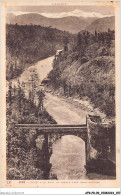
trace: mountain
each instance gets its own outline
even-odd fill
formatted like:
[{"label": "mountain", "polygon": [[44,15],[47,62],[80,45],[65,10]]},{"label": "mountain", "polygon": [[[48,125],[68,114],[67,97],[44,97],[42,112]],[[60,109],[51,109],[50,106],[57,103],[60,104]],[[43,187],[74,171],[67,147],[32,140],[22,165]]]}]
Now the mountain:
[{"label": "mountain", "polygon": [[50,18],[61,18],[73,16],[76,17],[82,17],[86,19],[87,18],[100,18],[113,16],[112,14],[114,13],[109,13],[106,15],[102,14],[97,10],[95,13],[94,10],[86,11],[81,10],[79,9],[75,9],[71,11],[67,10],[67,8],[64,12],[64,10],[61,12],[55,12],[57,11],[55,7],[51,9],[51,12],[49,12],[49,10],[44,11],[46,12],[38,12],[40,11],[36,12],[37,11],[31,12],[27,12],[27,10],[25,11],[26,10],[22,11],[23,10],[19,11],[12,11],[13,14],[17,16],[20,15],[27,14],[32,13],[30,14],[34,13],[39,14],[45,17]]},{"label": "mountain", "polygon": [[74,16],[70,16],[58,18],[49,18],[44,16],[37,13],[28,13],[19,15],[15,15],[12,13],[8,13],[6,19],[7,24],[15,24],[17,23],[19,25],[40,25],[49,27],[56,28],[63,31],[68,31],[71,33],[77,33],[83,30],[87,30],[90,32],[94,33],[96,29],[97,32],[107,31],[109,27],[112,30],[116,29],[115,28],[115,18],[114,16],[99,18],[97,16],[93,17],[88,17],[86,18],[81,16],[79,17]]},{"label": "mountain", "polygon": [[[89,25],[96,20],[100,18],[96,17],[94,17],[90,18],[92,17],[89,17],[85,18],[85,20],[86,21],[90,24]],[[80,18],[82,18],[81,16]]]},{"label": "mountain", "polygon": [[15,19],[15,15],[12,13],[8,13],[6,16],[6,21],[8,24],[13,22],[12,21],[16,20]]},{"label": "mountain", "polygon": [[79,17],[72,16],[60,18],[48,18],[36,13],[23,14],[21,15],[15,16],[14,14],[10,13],[7,15],[6,22],[9,24],[15,24],[17,23],[19,25],[28,25],[32,24],[35,25],[50,26],[54,28],[56,28],[63,31],[68,31],[72,33],[76,33],[80,31],[85,29],[88,25],[89,26],[92,21],[94,21],[94,19]]},{"label": "mountain", "polygon": [[96,29],[97,32],[101,32],[108,31],[108,29],[115,30],[115,17],[113,16],[109,17],[107,17],[98,19],[94,21],[88,26],[86,28],[87,31],[94,33]]}]

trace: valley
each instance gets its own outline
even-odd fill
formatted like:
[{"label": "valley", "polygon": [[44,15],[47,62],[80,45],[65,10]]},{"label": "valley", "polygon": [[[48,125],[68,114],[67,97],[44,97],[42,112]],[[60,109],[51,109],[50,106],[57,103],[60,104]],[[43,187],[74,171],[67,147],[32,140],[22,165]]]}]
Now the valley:
[{"label": "valley", "polygon": [[6,138],[7,172],[6,177],[10,180],[76,180],[115,179],[116,175],[115,152],[115,58],[115,16],[111,10],[104,11],[102,6],[102,12],[98,13],[95,9],[87,10],[75,9],[71,7],[67,10],[62,12],[60,8],[49,13],[46,9],[52,9],[43,7],[38,12],[34,12],[35,7],[30,11],[26,12],[30,7],[21,12],[8,11],[6,19],[6,115],[7,134]]}]

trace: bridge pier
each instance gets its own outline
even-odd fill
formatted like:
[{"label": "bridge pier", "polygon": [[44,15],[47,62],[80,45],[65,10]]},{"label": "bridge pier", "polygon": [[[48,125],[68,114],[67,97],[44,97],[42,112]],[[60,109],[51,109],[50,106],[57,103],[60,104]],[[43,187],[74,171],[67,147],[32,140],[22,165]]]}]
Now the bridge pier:
[{"label": "bridge pier", "polygon": [[88,116],[87,119],[87,161],[86,165],[87,171],[87,173],[94,173],[110,175],[115,176],[116,172],[115,158],[115,124],[107,124],[101,123],[101,119],[99,117],[95,116]]},{"label": "bridge pier", "polygon": [[[49,173],[51,168],[50,159],[51,154],[50,153],[48,141],[48,135],[49,134],[46,133],[42,134],[42,138],[40,138],[41,142],[41,144],[37,144],[36,142],[37,152],[37,160],[38,158],[37,163],[37,167],[43,170],[43,179],[45,179],[45,180],[49,178]],[[38,135],[37,135],[38,137],[40,136]]]},{"label": "bridge pier", "polygon": [[43,149],[44,151],[44,163],[45,161],[44,168],[44,175],[43,173],[44,179],[48,179],[49,177],[49,173],[51,168],[50,159],[50,155],[48,141],[48,135],[46,132],[44,135],[44,140],[45,138],[44,143]]}]

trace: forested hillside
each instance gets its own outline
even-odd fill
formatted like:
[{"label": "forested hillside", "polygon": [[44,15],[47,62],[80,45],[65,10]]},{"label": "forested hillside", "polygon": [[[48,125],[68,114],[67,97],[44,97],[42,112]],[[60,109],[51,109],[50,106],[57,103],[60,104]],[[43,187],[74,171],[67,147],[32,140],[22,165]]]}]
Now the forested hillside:
[{"label": "forested hillside", "polygon": [[95,108],[98,108],[108,116],[106,117],[114,117],[115,113],[115,55],[114,51],[115,43],[114,38],[115,40],[115,32],[108,29],[108,32],[97,33],[95,30],[95,34],[92,34],[87,31],[78,34],[74,44],[73,49],[69,50],[68,43],[66,49],[62,52],[60,52],[59,56],[54,59],[53,66],[53,70],[50,72],[49,77],[51,81],[51,87],[57,90],[64,95],[68,96],[77,97],[81,99],[85,98],[89,100],[93,103]]},{"label": "forested hillside", "polygon": [[6,74],[7,80],[14,78],[15,78],[21,74],[25,68],[26,67],[32,65],[38,61],[44,58],[46,58],[52,55],[54,55],[57,49],[62,49],[63,47],[65,38],[68,37],[69,40],[73,40],[72,35],[66,32],[63,32],[59,30],[48,27],[44,27],[37,25],[8,25],[7,23],[6,28],[6,44],[7,48],[6,49],[6,53],[7,57],[6,58],[6,65],[7,69]]}]

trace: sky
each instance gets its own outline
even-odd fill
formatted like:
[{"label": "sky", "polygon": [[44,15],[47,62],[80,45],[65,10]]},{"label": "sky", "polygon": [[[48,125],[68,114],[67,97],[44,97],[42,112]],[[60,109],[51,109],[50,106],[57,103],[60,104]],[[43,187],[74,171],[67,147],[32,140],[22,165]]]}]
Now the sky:
[{"label": "sky", "polygon": [[53,18],[58,18],[70,16],[74,16],[79,17],[81,16],[86,18],[87,17],[98,17],[100,18],[109,16],[113,16],[114,14],[114,10],[113,6],[107,6],[109,5],[103,6],[98,6],[94,5],[90,6],[69,6],[65,5],[67,6],[22,6],[10,7],[12,6],[7,7],[7,11],[8,13],[12,13],[16,15],[19,15],[29,13],[37,13],[42,15],[46,17]]}]

